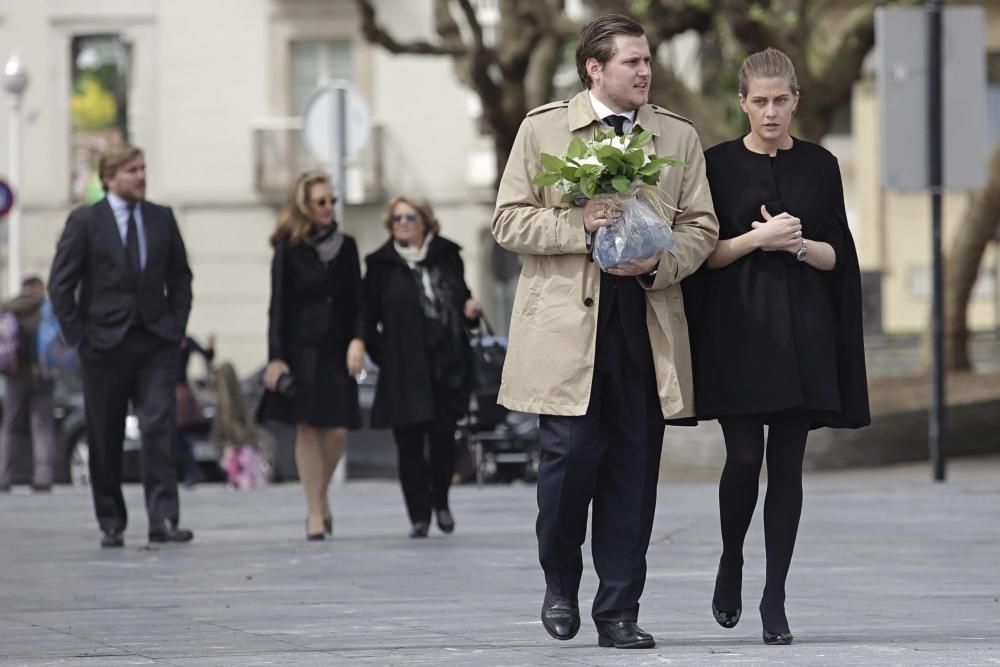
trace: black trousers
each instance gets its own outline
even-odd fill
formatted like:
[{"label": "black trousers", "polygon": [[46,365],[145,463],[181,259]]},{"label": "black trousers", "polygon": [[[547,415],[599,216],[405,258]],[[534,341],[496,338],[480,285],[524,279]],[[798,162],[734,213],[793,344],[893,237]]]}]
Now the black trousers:
[{"label": "black trousers", "polygon": [[411,523],[430,522],[432,510],[449,509],[448,497],[455,464],[455,432],[458,416],[446,410],[439,410],[432,421],[418,424],[392,428],[397,448],[399,478]]},{"label": "black trousers", "polygon": [[550,592],[576,599],[582,574],[581,549],[587,534],[588,507],[593,503],[591,544],[595,569],[600,581],[591,612],[595,621],[636,621],[646,574],[646,554],[652,530],[664,426],[649,354],[646,368],[639,368],[634,355],[629,353],[618,316],[614,313],[598,338],[595,372],[588,411],[584,416],[540,416],[541,461],[537,490],[539,511],[536,527],[540,560]]},{"label": "black trousers", "polygon": [[175,460],[176,452],[175,438],[176,428],[175,387],[178,370],[179,345],[139,328],[128,330],[121,343],[108,350],[96,350],[84,342],[79,352],[83,378],[92,494],[99,527],[105,531],[124,531],[127,524],[127,513],[121,487],[123,440],[129,401],[133,404],[142,438],[142,475],[148,519],[151,528],[169,520],[175,526],[180,518]]}]

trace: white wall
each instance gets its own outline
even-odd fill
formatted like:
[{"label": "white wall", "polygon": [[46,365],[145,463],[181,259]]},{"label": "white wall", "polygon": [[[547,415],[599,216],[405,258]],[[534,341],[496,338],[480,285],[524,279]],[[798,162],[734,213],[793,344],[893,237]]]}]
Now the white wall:
[{"label": "white wall", "polygon": [[[150,199],[175,207],[195,275],[194,302],[189,331],[198,338],[216,332],[221,358],[235,360],[240,374],[252,371],[266,356],[266,315],[270,250],[267,241],[277,212],[254,192],[252,127],[257,119],[288,114],[289,41],[294,38],[352,37],[359,88],[369,97],[375,122],[383,125],[391,143],[386,155],[391,194],[401,191],[428,197],[435,206],[447,236],[464,246],[468,280],[475,293],[482,293],[478,240],[492,213],[492,203],[468,185],[468,152],[479,143],[467,106],[467,91],[457,83],[449,57],[393,56],[363,43],[351,1],[339,0],[0,0],[0,61],[16,49],[33,76],[26,94],[23,139],[24,271],[47,275],[55,245],[69,209],[70,39],[78,33],[120,32],[134,44],[129,126],[132,141],[146,150]],[[378,3],[381,19],[402,38],[433,38],[431,0],[388,0]],[[345,229],[358,237],[362,254],[372,251],[386,239],[380,204],[347,208]],[[0,175],[7,169],[6,103],[0,106]]]}]

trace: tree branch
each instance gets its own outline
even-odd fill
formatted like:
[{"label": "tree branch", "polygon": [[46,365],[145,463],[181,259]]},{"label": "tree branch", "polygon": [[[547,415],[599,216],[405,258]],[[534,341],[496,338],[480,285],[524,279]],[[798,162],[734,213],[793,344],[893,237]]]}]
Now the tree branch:
[{"label": "tree branch", "polygon": [[484,48],[483,30],[470,0],[458,0],[460,6],[474,38],[476,48],[480,49]]},{"label": "tree branch", "polygon": [[442,55],[447,56],[461,56],[467,53],[468,49],[460,40],[434,44],[424,40],[415,40],[407,42],[399,41],[378,23],[373,3],[368,0],[354,0],[361,19],[361,29],[367,41],[381,46],[391,53],[396,54]]}]

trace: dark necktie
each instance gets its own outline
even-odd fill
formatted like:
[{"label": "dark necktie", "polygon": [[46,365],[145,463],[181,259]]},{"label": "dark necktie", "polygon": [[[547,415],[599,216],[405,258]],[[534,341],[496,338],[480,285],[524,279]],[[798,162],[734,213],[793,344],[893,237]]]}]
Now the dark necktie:
[{"label": "dark necktie", "polygon": [[126,243],[126,255],[127,265],[134,278],[138,278],[141,273],[141,266],[139,246],[137,224],[134,215],[135,202],[129,206],[129,212],[127,224]]},{"label": "dark necktie", "polygon": [[629,119],[625,116],[616,114],[612,114],[603,118],[602,121],[609,126],[613,127],[617,136],[624,136],[624,125]]}]

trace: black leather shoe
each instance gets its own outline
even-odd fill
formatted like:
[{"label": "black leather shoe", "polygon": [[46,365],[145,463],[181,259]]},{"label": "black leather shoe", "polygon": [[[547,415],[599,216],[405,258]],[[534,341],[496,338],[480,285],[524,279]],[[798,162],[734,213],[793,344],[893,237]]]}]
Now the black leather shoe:
[{"label": "black leather shoe", "polygon": [[766,603],[762,600],[759,607],[763,626],[762,638],[764,643],[768,645],[790,645],[793,641],[793,636],[788,625],[783,603]]},{"label": "black leather shoe", "polygon": [[105,531],[102,536],[100,544],[102,548],[119,548],[124,546],[124,542],[123,533],[119,531]]},{"label": "black leather shoe", "polygon": [[541,613],[541,618],[543,626],[550,636],[559,640],[568,640],[576,636],[580,628],[580,619],[577,600],[556,595],[547,590],[543,602]]},{"label": "black leather shoe", "polygon": [[149,532],[148,537],[150,543],[183,543],[190,542],[194,536],[192,531],[183,529],[176,528],[166,521],[163,525]]},{"label": "black leather shoe", "polygon": [[453,532],[455,528],[455,522],[450,510],[446,509],[437,510],[436,517],[438,526],[442,532],[449,534]]},{"label": "black leather shoe", "polygon": [[331,518],[327,518],[323,520],[324,532],[327,536],[332,537],[333,533],[333,521],[332,516]]},{"label": "black leather shoe", "polygon": [[616,622],[596,622],[598,634],[598,643],[600,647],[612,647],[622,649],[643,649],[652,648],[656,645],[653,636],[639,628],[636,622],[628,621],[620,621]]},{"label": "black leather shoe", "polygon": [[718,624],[725,628],[734,628],[741,618],[742,608],[741,596],[742,566],[730,568],[724,568],[721,561],[717,573],[712,603],[712,612]]},{"label": "black leather shoe", "polygon": [[762,636],[764,644],[771,645],[790,645],[793,641],[793,635],[790,633],[771,633],[766,630],[763,630]]},{"label": "black leather shoe", "polygon": [[409,536],[411,538],[426,538],[429,530],[429,522],[418,522],[413,524]]},{"label": "black leather shoe", "polygon": [[325,519],[324,522],[324,531],[322,532],[313,533],[309,532],[309,522],[308,517],[305,522],[306,526],[306,533],[307,541],[321,541],[325,540],[326,536],[325,525]]}]

